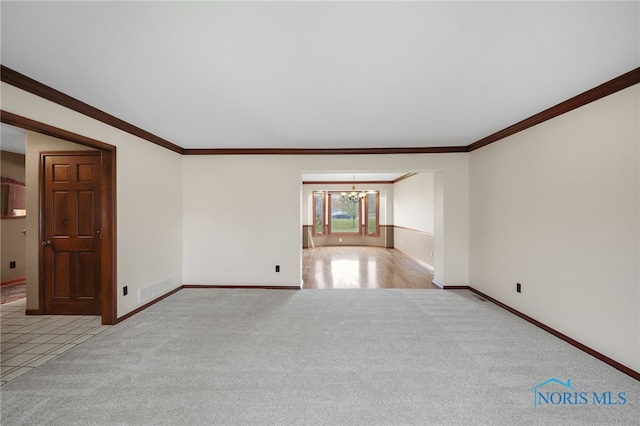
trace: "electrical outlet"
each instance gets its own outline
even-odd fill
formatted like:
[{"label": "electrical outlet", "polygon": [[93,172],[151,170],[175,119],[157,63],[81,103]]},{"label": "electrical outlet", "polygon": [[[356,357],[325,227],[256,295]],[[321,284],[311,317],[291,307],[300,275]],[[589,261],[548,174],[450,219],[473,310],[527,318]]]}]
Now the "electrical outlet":
[{"label": "electrical outlet", "polygon": [[127,296],[128,294],[128,286],[124,286],[123,289],[123,296]]},{"label": "electrical outlet", "polygon": [[516,283],[516,291],[517,293],[521,293],[521,289],[522,285],[520,283]]},{"label": "electrical outlet", "polygon": [[276,265],[275,268],[275,272],[280,272],[280,265]]},{"label": "electrical outlet", "polygon": [[16,268],[16,261],[10,261],[10,263],[9,268],[12,269]]},{"label": "electrical outlet", "polygon": [[339,238],[339,242],[342,242],[342,238]]}]

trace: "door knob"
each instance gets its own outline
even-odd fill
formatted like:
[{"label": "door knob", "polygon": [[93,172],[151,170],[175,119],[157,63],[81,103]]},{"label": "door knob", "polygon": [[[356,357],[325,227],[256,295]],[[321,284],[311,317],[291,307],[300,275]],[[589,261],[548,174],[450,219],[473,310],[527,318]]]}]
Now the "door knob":
[{"label": "door knob", "polygon": [[42,244],[42,246],[52,246],[52,242],[49,240],[45,241],[43,241]]}]

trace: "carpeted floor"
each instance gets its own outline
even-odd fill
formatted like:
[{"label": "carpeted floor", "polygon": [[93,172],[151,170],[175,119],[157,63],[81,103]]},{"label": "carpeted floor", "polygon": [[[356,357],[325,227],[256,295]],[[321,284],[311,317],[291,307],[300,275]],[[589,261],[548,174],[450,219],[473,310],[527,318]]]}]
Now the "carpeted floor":
[{"label": "carpeted floor", "polygon": [[[2,425],[112,425],[187,425],[242,425],[247,424],[300,425],[559,424],[637,424],[640,417],[640,383],[500,308],[466,291],[421,290],[262,290],[190,289],[181,291],[2,386]],[[551,395],[550,403],[534,402],[533,387],[554,377],[563,382],[571,379],[569,396],[562,403]],[[561,396],[569,389],[555,382],[537,389]],[[611,399],[601,396],[610,391]]]}]

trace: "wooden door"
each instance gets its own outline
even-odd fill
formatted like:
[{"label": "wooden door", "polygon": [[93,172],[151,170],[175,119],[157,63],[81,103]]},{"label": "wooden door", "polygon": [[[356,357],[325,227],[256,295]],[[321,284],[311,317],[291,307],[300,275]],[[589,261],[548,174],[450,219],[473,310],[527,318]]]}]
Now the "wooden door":
[{"label": "wooden door", "polygon": [[44,283],[44,314],[82,315],[101,315],[101,159],[100,152],[95,152],[43,154],[43,189],[42,222],[43,269],[40,276]]}]

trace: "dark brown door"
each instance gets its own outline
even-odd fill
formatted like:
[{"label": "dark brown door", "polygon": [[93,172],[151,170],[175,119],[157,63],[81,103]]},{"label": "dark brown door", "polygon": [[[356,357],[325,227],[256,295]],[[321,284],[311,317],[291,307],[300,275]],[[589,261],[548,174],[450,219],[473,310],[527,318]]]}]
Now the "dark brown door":
[{"label": "dark brown door", "polygon": [[84,152],[77,153],[43,154],[43,176],[44,180],[42,221],[43,227],[43,269],[45,314],[84,315],[101,315],[101,216],[101,160],[100,153]]}]

